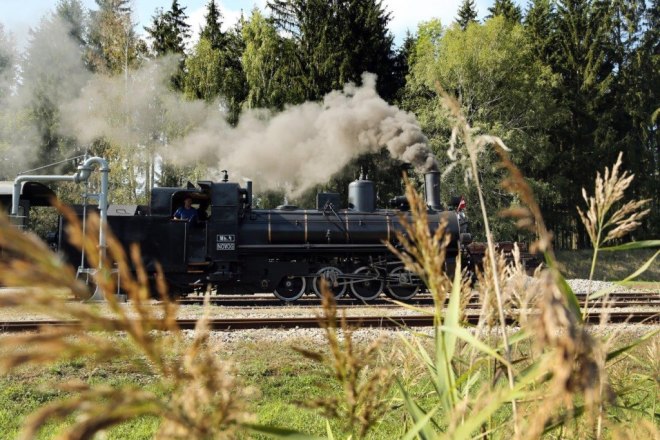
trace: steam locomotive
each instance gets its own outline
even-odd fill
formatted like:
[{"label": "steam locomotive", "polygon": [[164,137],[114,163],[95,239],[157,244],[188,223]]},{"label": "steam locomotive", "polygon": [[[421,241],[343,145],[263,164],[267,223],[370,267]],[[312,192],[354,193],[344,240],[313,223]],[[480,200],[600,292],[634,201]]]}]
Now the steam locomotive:
[{"label": "steam locomotive", "polygon": [[[405,301],[415,296],[422,287],[421,280],[407,269],[386,247],[384,242],[396,243],[396,232],[402,229],[399,219],[400,214],[408,215],[406,197],[397,197],[390,202],[395,208],[377,209],[375,183],[362,177],[348,184],[348,207],[341,208],[339,194],[327,192],[317,194],[316,209],[300,209],[291,205],[282,205],[270,210],[254,209],[251,181],[244,186],[229,181],[226,172],[222,182],[200,181],[196,186],[152,188],[150,206],[128,205],[109,205],[107,215],[108,223],[113,232],[123,244],[136,243],[140,245],[146,270],[151,273],[155,272],[157,262],[161,265],[172,294],[181,295],[209,285],[216,287],[219,294],[271,292],[282,301],[292,302],[309,292],[321,296],[321,280],[325,279],[336,299],[348,293],[361,301],[371,301],[383,293],[395,299]],[[465,241],[465,222],[457,212],[443,210],[440,204],[439,187],[439,172],[425,174],[425,195],[429,210],[429,226],[432,232],[443,222],[450,237],[445,270],[452,272],[461,246],[461,227]],[[173,214],[188,196],[199,214],[196,222],[173,221]],[[75,261],[76,251],[70,248],[63,223],[59,228],[58,246]]]},{"label": "steam locomotive", "polygon": [[[144,265],[148,273],[155,273],[157,264],[161,265],[172,295],[179,296],[210,285],[216,288],[219,294],[238,293],[273,292],[276,297],[285,302],[295,301],[308,292],[321,296],[321,280],[326,280],[336,298],[349,294],[362,301],[373,300],[383,293],[395,299],[405,301],[415,296],[423,287],[420,279],[408,270],[385,246],[385,241],[397,245],[396,232],[402,230],[400,215],[409,216],[407,202],[404,196],[393,198],[388,209],[377,209],[375,183],[362,177],[348,184],[348,207],[341,207],[339,193],[324,192],[317,194],[316,209],[302,209],[289,205],[282,205],[270,210],[254,209],[251,181],[242,187],[237,183],[230,182],[226,173],[222,182],[202,181],[182,187],[161,187],[152,189],[149,205],[108,205],[106,214],[109,227],[124,246],[137,242],[141,249]],[[428,206],[429,229],[433,232],[444,222],[450,238],[444,270],[453,274],[457,256],[470,240],[466,230],[467,222],[462,210],[442,210],[439,193],[440,178],[437,170],[425,174],[425,199]],[[39,183],[25,182],[18,210],[27,214],[30,207],[43,203],[51,191]],[[85,264],[78,251],[70,246],[66,234],[65,219],[61,216],[57,235],[52,240],[73,266],[80,262],[80,270]],[[173,221],[173,214],[189,196],[199,215],[196,222]],[[77,206],[80,216],[91,209]]]}]

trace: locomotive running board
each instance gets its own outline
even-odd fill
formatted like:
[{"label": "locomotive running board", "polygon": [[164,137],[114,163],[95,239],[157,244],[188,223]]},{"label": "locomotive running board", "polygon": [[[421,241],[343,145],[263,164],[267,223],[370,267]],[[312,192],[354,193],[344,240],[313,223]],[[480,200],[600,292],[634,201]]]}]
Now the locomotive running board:
[{"label": "locomotive running board", "polygon": [[238,250],[239,254],[267,252],[305,252],[309,250],[340,251],[345,251],[358,252],[362,251],[366,252],[375,251],[384,251],[387,249],[385,245],[379,244],[343,244],[280,244],[258,245],[239,245]]}]

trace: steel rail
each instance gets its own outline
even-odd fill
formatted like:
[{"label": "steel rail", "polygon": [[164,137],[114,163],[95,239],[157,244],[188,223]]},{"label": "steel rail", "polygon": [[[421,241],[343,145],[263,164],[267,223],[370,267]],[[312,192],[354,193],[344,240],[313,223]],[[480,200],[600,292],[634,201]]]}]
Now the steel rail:
[{"label": "steel rail", "polygon": [[[308,297],[289,302],[282,301],[274,297],[254,296],[245,295],[241,296],[233,296],[213,295],[208,298],[211,304],[228,307],[255,307],[259,306],[284,307],[318,307],[322,301],[315,297]],[[660,306],[660,294],[656,293],[643,294],[639,293],[615,293],[609,295],[608,302],[609,307],[624,307],[636,305],[643,306]],[[343,308],[358,306],[376,306],[382,308],[401,307],[386,296],[365,302],[348,296],[337,300],[338,307]],[[419,295],[405,303],[413,305],[433,305],[433,298],[429,295]],[[201,304],[205,301],[203,296],[191,296],[178,299],[177,303],[184,305],[193,304]],[[472,309],[481,307],[478,296],[474,295],[470,300],[467,306]],[[606,299],[602,297],[595,299],[590,299],[590,304],[600,304]],[[584,303],[585,295],[577,297],[580,303]]]},{"label": "steel rail", "polygon": [[[253,329],[281,329],[318,328],[322,325],[317,317],[276,317],[274,318],[231,318],[209,319],[207,328],[217,331],[227,331]],[[357,316],[345,318],[348,326],[356,328],[380,328],[429,327],[434,325],[434,315],[406,315],[404,316]],[[81,322],[72,320],[42,320],[38,321],[12,321],[0,322],[0,332],[17,332],[34,331],[50,328],[80,328]],[[625,323],[660,324],[660,313],[656,311],[615,311],[608,313],[609,318],[608,323]],[[181,330],[194,329],[198,323],[198,319],[179,319],[175,321]],[[598,323],[601,319],[600,312],[596,310],[588,315],[587,320],[592,323]],[[157,320],[150,324],[156,330],[166,329],[164,321]],[[469,324],[476,324],[480,317],[476,315],[467,315],[464,319]],[[110,321],[115,329],[121,332],[121,327],[118,321]],[[516,324],[516,320],[509,316],[506,321],[510,325]],[[534,315],[536,311],[529,314]]]},{"label": "steel rail", "polygon": [[[321,305],[320,301],[305,301],[285,302],[276,299],[272,300],[210,300],[210,304],[220,307],[233,308],[253,308],[257,307],[270,308],[287,308],[318,309]],[[402,308],[401,305],[392,303],[387,301],[380,301],[376,302],[372,301],[364,303],[358,300],[350,300],[337,303],[337,309],[358,309],[361,307],[371,307],[381,309],[391,309]],[[660,307],[660,300],[652,300],[652,301],[636,299],[637,300],[630,300],[608,301],[607,305],[611,308],[640,307]],[[433,301],[429,299],[423,301],[421,300],[405,303],[413,307],[426,307],[433,306]],[[182,301],[177,302],[182,306],[199,305],[203,304],[203,300],[196,300]],[[477,310],[482,307],[482,303],[474,302],[466,303],[466,308],[470,310]],[[601,301],[596,300],[589,303],[589,306],[600,305]],[[585,302],[581,301],[579,305],[583,306]]]}]

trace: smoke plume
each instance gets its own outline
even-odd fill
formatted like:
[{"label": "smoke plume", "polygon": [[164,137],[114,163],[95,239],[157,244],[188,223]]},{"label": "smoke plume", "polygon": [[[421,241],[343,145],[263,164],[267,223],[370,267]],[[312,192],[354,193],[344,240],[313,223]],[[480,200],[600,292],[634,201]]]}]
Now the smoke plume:
[{"label": "smoke plume", "polygon": [[170,158],[178,161],[203,160],[217,164],[218,169],[230,169],[233,173],[253,178],[259,186],[271,187],[285,183],[292,195],[299,194],[313,185],[325,182],[353,159],[365,153],[387,149],[393,157],[412,164],[420,173],[438,168],[436,159],[427,146],[427,140],[414,116],[385,102],[376,92],[376,77],[372,74],[363,74],[363,86],[346,85],[343,91],[330,92],[321,103],[310,102],[290,107],[271,117],[265,117],[263,111],[246,111],[234,129],[218,119],[210,119],[175,143]]},{"label": "smoke plume", "polygon": [[348,83],[342,91],[332,91],[320,102],[308,102],[290,107],[274,115],[263,109],[246,110],[235,128],[225,121],[221,101],[211,105],[198,101],[187,101],[167,87],[167,82],[177,65],[177,59],[166,58],[149,63],[131,75],[129,80],[123,77],[96,77],[85,86],[80,97],[62,106],[63,127],[68,135],[75,135],[83,144],[101,136],[121,144],[134,145],[149,145],[166,160],[181,165],[193,164],[201,160],[219,177],[218,170],[229,169],[235,178],[249,176],[258,188],[285,187],[290,195],[298,195],[315,184],[324,183],[353,159],[365,153],[387,149],[393,157],[412,164],[420,173],[437,168],[436,159],[427,146],[427,140],[414,116],[387,103],[376,93],[376,75],[365,73],[360,87]]},{"label": "smoke plume", "polygon": [[[330,92],[321,102],[308,102],[287,108],[277,114],[261,109],[245,110],[234,128],[226,122],[222,99],[210,104],[202,101],[191,101],[171,90],[170,79],[180,63],[175,57],[144,61],[141,68],[112,77],[90,73],[81,62],[81,48],[70,38],[67,26],[52,16],[34,37],[30,47],[31,54],[24,66],[23,81],[16,100],[23,109],[38,95],[59,112],[55,127],[65,139],[75,139],[79,146],[90,146],[98,139],[105,138],[128,158],[121,164],[131,173],[157,168],[163,160],[183,165],[205,163],[217,179],[220,170],[229,169],[234,179],[250,177],[259,189],[283,187],[294,196],[317,184],[324,183],[357,156],[386,148],[393,157],[409,163],[422,172],[437,168],[437,163],[414,115],[388,104],[376,93],[376,75],[364,73],[361,86],[347,84],[343,90]],[[35,141],[37,136],[23,137]]]}]

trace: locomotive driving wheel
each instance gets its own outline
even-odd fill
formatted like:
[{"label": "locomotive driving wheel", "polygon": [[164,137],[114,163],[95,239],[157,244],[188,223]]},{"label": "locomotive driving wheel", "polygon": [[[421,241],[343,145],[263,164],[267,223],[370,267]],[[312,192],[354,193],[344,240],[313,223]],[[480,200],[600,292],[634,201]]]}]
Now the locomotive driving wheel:
[{"label": "locomotive driving wheel", "polygon": [[338,299],[343,296],[346,290],[346,285],[343,272],[335,267],[329,266],[319,270],[313,280],[313,289],[315,294],[320,298],[322,297],[322,280],[326,281],[330,290],[333,294],[334,298]]},{"label": "locomotive driving wheel", "polygon": [[275,289],[274,288],[273,294],[279,299],[286,302],[290,302],[295,301],[301,297],[305,293],[306,287],[306,281],[304,277],[285,276],[280,281]]},{"label": "locomotive driving wheel", "polygon": [[420,288],[419,284],[416,280],[413,273],[405,268],[404,266],[398,266],[389,272],[387,287],[387,295],[395,300],[404,301],[409,300],[415,296],[419,292]]},{"label": "locomotive driving wheel", "polygon": [[383,292],[384,284],[384,280],[379,279],[379,273],[374,267],[364,266],[355,270],[354,274],[359,276],[359,278],[351,282],[351,294],[357,299],[364,301],[370,301],[378,297]]}]

